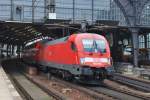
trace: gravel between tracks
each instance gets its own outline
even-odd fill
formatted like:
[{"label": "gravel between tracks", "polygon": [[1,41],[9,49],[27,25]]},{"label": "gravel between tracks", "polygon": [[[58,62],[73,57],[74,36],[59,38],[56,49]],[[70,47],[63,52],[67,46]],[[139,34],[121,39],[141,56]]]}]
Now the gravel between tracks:
[{"label": "gravel between tracks", "polygon": [[[96,100],[99,98],[95,98],[77,89],[70,87],[69,85],[63,84],[57,81],[52,79],[50,80],[48,80],[45,76],[41,74],[37,76],[32,76],[27,74],[27,77],[31,78],[32,80],[38,83],[46,85],[44,86],[51,90],[52,89],[68,97],[69,99],[70,100]],[[113,100],[109,98],[110,99],[108,99],[108,98],[104,100]],[[98,99],[101,100],[101,98]]]}]

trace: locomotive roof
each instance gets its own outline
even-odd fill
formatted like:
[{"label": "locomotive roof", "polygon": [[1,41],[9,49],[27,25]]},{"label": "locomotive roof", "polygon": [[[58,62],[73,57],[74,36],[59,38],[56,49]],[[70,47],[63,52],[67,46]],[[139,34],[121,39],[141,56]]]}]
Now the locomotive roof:
[{"label": "locomotive roof", "polygon": [[[65,36],[67,37],[63,37],[58,39],[52,40],[48,39],[44,39],[38,42],[44,45],[49,45],[65,42],[63,41],[67,41],[70,36]],[[73,36],[77,35],[75,36],[84,35],[88,35],[92,34],[95,35],[99,35],[95,33],[80,33],[78,34],[74,34],[70,35]],[[39,43],[37,42],[34,43],[25,47],[29,48],[33,48],[34,47],[36,43]],[[102,35],[102,37],[103,37],[103,36]]]},{"label": "locomotive roof", "polygon": [[25,46],[25,48],[34,48],[37,42],[38,43],[39,42],[43,44],[47,43],[47,42],[52,40],[49,39],[44,39],[36,42],[34,42],[30,44]]},{"label": "locomotive roof", "polygon": [[45,42],[47,41],[44,42],[46,43],[42,42],[43,43],[46,45],[49,45],[59,43],[63,42],[68,40],[69,36],[67,36],[65,37],[54,40]]},{"label": "locomotive roof", "polygon": [[40,43],[44,44],[50,41],[53,41],[49,39],[43,39],[45,40],[41,40]]},{"label": "locomotive roof", "polygon": [[[48,40],[46,41],[47,40],[41,42],[45,45],[50,45],[58,43],[63,43],[61,42],[67,41],[70,36],[67,36],[65,37],[63,37],[55,40],[49,41]],[[80,33],[78,34],[72,34],[71,36],[75,36],[76,35],[76,36],[83,35],[99,35],[95,33]],[[100,37],[105,38],[103,36]]]}]

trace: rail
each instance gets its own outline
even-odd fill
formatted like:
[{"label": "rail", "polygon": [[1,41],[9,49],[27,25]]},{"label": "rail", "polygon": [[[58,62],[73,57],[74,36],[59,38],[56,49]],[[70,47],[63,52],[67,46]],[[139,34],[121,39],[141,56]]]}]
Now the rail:
[{"label": "rail", "polygon": [[140,79],[127,76],[116,73],[117,74],[114,74],[113,80],[116,81],[117,81],[124,84],[134,87],[134,88],[148,92],[150,92],[150,81],[148,81]]}]

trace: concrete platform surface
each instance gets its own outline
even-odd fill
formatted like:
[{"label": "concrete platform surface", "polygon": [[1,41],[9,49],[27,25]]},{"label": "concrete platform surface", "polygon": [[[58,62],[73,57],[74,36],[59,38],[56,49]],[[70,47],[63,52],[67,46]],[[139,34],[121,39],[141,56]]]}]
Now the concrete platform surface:
[{"label": "concrete platform surface", "polygon": [[21,96],[19,94],[12,84],[5,72],[1,66],[0,67],[0,100],[22,100]]}]

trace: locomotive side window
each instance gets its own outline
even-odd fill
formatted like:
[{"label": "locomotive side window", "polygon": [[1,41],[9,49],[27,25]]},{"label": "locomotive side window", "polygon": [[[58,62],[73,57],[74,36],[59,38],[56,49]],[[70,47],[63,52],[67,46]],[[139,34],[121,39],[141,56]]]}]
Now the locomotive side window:
[{"label": "locomotive side window", "polygon": [[71,49],[74,51],[78,50],[76,49],[76,45],[72,42],[71,43]]},{"label": "locomotive side window", "polygon": [[83,39],[82,41],[84,50],[87,52],[95,52],[106,53],[106,44],[104,40],[100,40],[88,39]]}]

